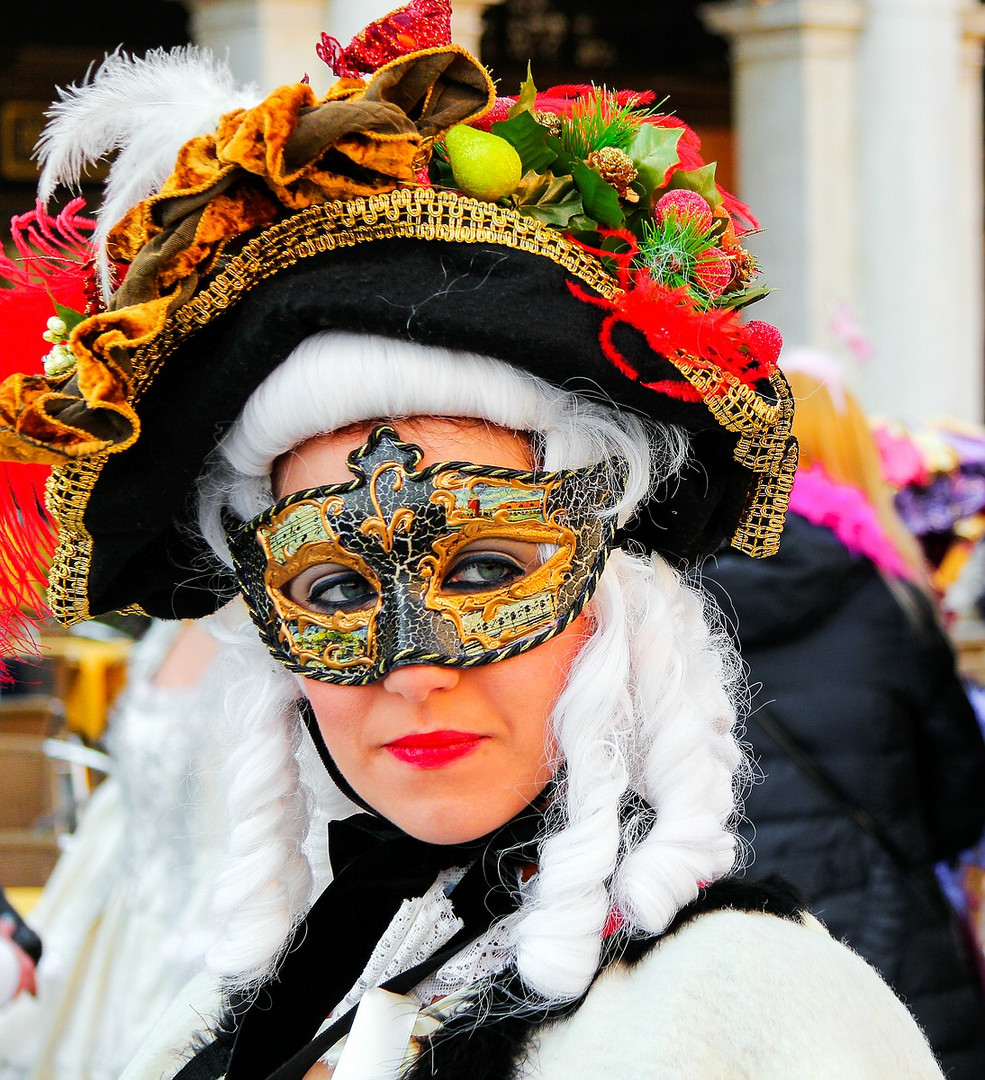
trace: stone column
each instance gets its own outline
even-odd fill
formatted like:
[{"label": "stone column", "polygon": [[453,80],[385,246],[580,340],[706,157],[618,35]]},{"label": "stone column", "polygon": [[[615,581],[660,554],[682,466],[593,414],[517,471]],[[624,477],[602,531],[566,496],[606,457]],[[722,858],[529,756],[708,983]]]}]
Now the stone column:
[{"label": "stone column", "polygon": [[324,66],[313,50],[327,24],[329,0],[185,0],[189,11],[192,38],[197,44],[208,46],[218,57],[226,57],[237,81],[244,84],[255,83],[264,93],[284,84],[298,81],[307,73],[316,87],[327,86],[331,76],[320,77]]},{"label": "stone column", "polygon": [[961,168],[962,185],[959,196],[958,216],[967,233],[967,239],[961,245],[960,254],[963,264],[961,271],[965,294],[962,298],[962,307],[967,313],[963,349],[978,362],[970,371],[971,381],[964,387],[969,398],[979,411],[971,418],[980,420],[985,414],[985,363],[982,358],[985,352],[985,209],[985,130],[983,123],[983,44],[985,40],[985,10],[975,2],[961,13],[961,35],[959,83],[958,144],[962,148],[964,160]]},{"label": "stone column", "polygon": [[[308,73],[316,90],[327,87],[333,78],[313,51],[324,30],[346,45],[366,25],[400,6],[399,0],[185,0],[190,15],[192,39],[197,43],[208,47],[221,57],[227,56],[234,74],[240,83],[256,83],[263,91],[296,80]],[[479,56],[484,9],[502,0],[453,0],[452,39]]]},{"label": "stone column", "polygon": [[839,306],[857,303],[857,266],[855,79],[857,38],[862,21],[861,0],[781,0],[769,5],[733,0],[701,9],[708,27],[731,40],[738,191],[762,220],[765,232],[749,241],[776,291],[755,306],[755,315],[777,323],[789,345],[834,346],[831,323]]},{"label": "stone column", "polygon": [[707,25],[732,40],[741,195],[751,201],[767,228],[757,248],[778,291],[757,308],[780,325],[789,343],[839,348],[830,324],[839,307],[846,304],[873,345],[873,357],[860,367],[857,385],[868,410],[914,420],[944,413],[971,420],[981,420],[983,360],[981,54],[985,17],[978,0],[730,0],[703,8]]},{"label": "stone column", "polygon": [[859,49],[859,191],[862,288],[858,316],[876,346],[874,361],[862,368],[860,385],[866,404],[907,420],[947,413],[970,420],[982,419],[983,362],[981,44],[985,29],[985,15],[979,5],[965,0],[868,0],[868,14]]},{"label": "stone column", "polygon": [[323,29],[335,37],[345,46],[350,42],[353,36],[374,20],[378,19],[400,6],[400,0],[327,0],[329,20]]},{"label": "stone column", "polygon": [[504,0],[453,0],[452,29],[453,41],[467,49],[476,57],[481,59],[481,40],[483,28],[483,14],[487,8],[498,5]]}]

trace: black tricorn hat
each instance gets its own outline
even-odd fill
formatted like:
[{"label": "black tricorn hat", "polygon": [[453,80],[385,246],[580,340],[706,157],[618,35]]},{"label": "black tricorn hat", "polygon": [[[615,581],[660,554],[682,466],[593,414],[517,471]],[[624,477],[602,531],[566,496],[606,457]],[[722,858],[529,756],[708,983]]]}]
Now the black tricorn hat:
[{"label": "black tricorn hat", "polygon": [[[777,545],[796,462],[791,402],[785,381],[730,309],[695,306],[682,289],[668,289],[623,257],[591,248],[518,208],[423,184],[368,178],[365,154],[359,171],[338,166],[338,131],[312,133],[310,119],[339,98],[316,105],[308,89],[286,87],[215,134],[187,144],[166,189],[129,213],[110,236],[112,252],[131,266],[109,310],[83,321],[71,334],[76,372],[20,385],[16,416],[0,393],[0,450],[10,459],[54,462],[47,498],[60,535],[49,578],[49,605],[66,625],[106,611],[136,609],[161,617],[198,617],[214,610],[237,592],[234,577],[218,571],[193,527],[192,491],[205,459],[259,384],[306,338],[325,329],[360,332],[488,355],[535,374],[554,385],[606,400],[660,422],[679,424],[691,434],[693,457],[684,474],[655,493],[628,528],[628,537],[681,563],[692,563],[727,541],[754,555],[770,554]],[[283,122],[288,161],[303,119],[309,164],[288,177],[256,179],[247,165],[216,167],[216,153],[264,127],[250,113],[262,112],[268,138],[272,119]],[[447,81],[468,102],[455,112],[450,89],[440,98],[455,118],[476,111],[474,85],[481,82],[453,48],[422,53],[428,76]],[[327,176],[355,191],[390,186],[379,194],[311,196],[312,185]],[[406,139],[412,150],[431,137],[420,107],[402,102],[412,120]]]}]

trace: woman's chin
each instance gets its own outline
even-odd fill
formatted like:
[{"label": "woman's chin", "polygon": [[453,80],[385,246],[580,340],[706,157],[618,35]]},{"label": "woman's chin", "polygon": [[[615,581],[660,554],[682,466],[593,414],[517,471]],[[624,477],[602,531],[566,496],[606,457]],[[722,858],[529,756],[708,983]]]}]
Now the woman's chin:
[{"label": "woman's chin", "polygon": [[464,798],[454,800],[421,798],[409,805],[403,800],[388,811],[380,806],[379,811],[405,833],[423,842],[440,845],[464,844],[489,834],[505,824],[527,805],[526,801],[511,793],[511,797],[504,800]]},{"label": "woman's chin", "polygon": [[453,817],[446,811],[433,814],[423,813],[400,814],[389,817],[393,823],[410,836],[423,842],[442,846],[468,843],[490,833],[508,821],[513,814],[500,818],[494,815],[474,815],[474,807],[462,807],[462,813]]}]

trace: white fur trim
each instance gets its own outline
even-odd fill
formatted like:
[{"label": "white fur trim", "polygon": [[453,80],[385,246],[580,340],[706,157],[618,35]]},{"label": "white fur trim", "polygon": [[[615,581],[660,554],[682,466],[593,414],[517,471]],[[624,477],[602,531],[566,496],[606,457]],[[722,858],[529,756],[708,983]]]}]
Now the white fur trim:
[{"label": "white fur trim", "polygon": [[520,1076],[549,1080],[580,1076],[607,1076],[637,1080],[937,1080],[943,1076],[919,1028],[889,988],[863,960],[830,937],[815,919],[799,923],[764,914],[720,911],[700,917],[657,945],[637,967],[615,966],[598,979],[582,1007],[568,1022],[543,1030]]},{"label": "white fur trim", "polygon": [[[597,979],[585,1002],[569,1021],[539,1029],[519,1076],[532,1080],[569,1080],[573,1077],[608,1077],[641,1080],[942,1080],[942,1074],[919,1028],[889,988],[861,958],[831,938],[816,920],[808,917],[801,923],[757,913],[717,911],[694,920],[656,946],[635,968],[615,965]],[[165,1014],[145,1048],[120,1080],[158,1080],[175,1072],[194,1033],[203,1030],[203,1018],[214,1017],[219,998],[204,977],[192,982]]]},{"label": "white fur trim", "polygon": [[206,1033],[208,1027],[218,1022],[223,1010],[222,995],[212,975],[204,973],[190,980],[155,1024],[143,1045],[121,1076],[119,1080],[158,1080],[172,1076],[191,1054],[190,1047],[195,1036],[209,1037]]}]

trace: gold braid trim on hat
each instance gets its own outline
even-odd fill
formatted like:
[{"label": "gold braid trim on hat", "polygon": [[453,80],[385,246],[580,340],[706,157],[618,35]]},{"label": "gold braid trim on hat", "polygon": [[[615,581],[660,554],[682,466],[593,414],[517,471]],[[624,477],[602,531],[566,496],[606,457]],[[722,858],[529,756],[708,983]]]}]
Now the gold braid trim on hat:
[{"label": "gold braid trim on hat", "polygon": [[106,461],[108,455],[103,454],[52,468],[46,484],[45,501],[47,510],[58,526],[58,539],[48,576],[47,604],[53,616],[65,627],[90,619],[94,613],[89,610],[88,587],[93,541],[84,524],[83,517],[91,493]]},{"label": "gold braid trim on hat", "polygon": [[257,284],[308,258],[371,241],[398,238],[476,244],[489,243],[546,257],[609,299],[620,291],[617,284],[598,259],[557,231],[505,207],[433,188],[399,189],[388,194],[317,205],[275,224],[247,244],[200,294],[179,309],[155,340],[134,354],[135,402],[149,383],[162,360],[189,336],[236,303]]},{"label": "gold braid trim on hat", "polygon": [[129,268],[109,307],[74,326],[68,342],[76,361],[73,373],[63,376],[17,373],[0,384],[0,456],[5,460],[57,465],[103,453],[122,452],[139,437],[140,420],[133,408],[136,392],[132,355],[159,337],[174,314],[202,290],[228,247],[246,235],[309,206],[416,186],[418,171],[435,136],[457,123],[482,116],[493,104],[496,92],[487,70],[465,51],[451,44],[401,56],[378,70],[369,81],[344,79],[319,100],[307,83],[280,87],[252,109],[238,109],[222,117],[215,133],[197,136],[181,146],[174,169],[160,191],[131,209],[110,231],[106,247],[111,258]]},{"label": "gold braid trim on hat", "polygon": [[[227,261],[203,289],[169,315],[160,331],[131,355],[131,406],[137,403],[168,356],[201,329],[233,307],[257,284],[308,258],[363,243],[396,238],[477,244],[489,243],[546,257],[609,300],[621,291],[616,280],[596,257],[555,230],[509,209],[434,188],[412,188],[372,196],[317,204],[271,225]],[[755,483],[733,543],[751,555],[766,555],[776,550],[796,465],[796,447],[791,438],[792,400],[782,375],[770,377],[779,401],[774,405],[762,399],[750,386],[694,357],[667,357],[686,380],[697,389],[717,423],[740,436],[734,459],[755,474]],[[53,615],[66,626],[90,618],[87,591],[93,542],[84,525],[85,506],[109,456],[108,452],[54,466],[48,485],[46,505],[59,526],[59,540],[52,564],[48,599]]]},{"label": "gold braid trim on hat", "polygon": [[798,450],[796,439],[792,435],[794,404],[790,389],[783,374],[774,370],[769,380],[776,395],[777,403],[771,404],[731,374],[710,370],[705,366],[692,366],[688,361],[671,358],[678,370],[701,393],[704,403],[719,424],[739,437],[733,452],[734,459],[754,474],[754,481],[746,507],[731,540],[733,546],[754,557],[766,557],[777,552],[797,466]]}]

